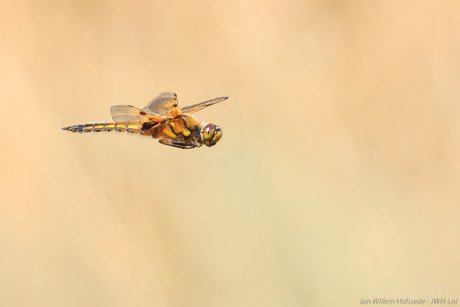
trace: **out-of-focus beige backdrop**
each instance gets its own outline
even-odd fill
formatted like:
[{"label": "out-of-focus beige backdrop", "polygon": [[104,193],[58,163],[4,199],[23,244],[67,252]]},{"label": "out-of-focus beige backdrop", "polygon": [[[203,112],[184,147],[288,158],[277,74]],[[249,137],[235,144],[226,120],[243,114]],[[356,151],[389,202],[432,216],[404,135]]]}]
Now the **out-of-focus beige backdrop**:
[{"label": "out-of-focus beige backdrop", "polygon": [[[0,1],[0,110],[1,114],[0,241],[0,306],[357,306],[362,298],[458,297],[460,290],[460,208],[460,4],[455,1],[178,1],[23,1]],[[109,121],[111,105],[129,104],[141,107],[162,91],[176,91],[181,107],[223,95],[231,99],[195,114],[201,119],[221,125],[225,134],[214,148],[182,150],[160,145],[157,141],[132,135],[108,133],[78,135],[62,131],[59,127],[94,121]]]}]

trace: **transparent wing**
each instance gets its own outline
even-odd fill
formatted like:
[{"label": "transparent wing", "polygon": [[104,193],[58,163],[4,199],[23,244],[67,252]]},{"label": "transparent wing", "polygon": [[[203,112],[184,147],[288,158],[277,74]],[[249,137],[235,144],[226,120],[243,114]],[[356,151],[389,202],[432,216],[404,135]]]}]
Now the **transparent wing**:
[{"label": "transparent wing", "polygon": [[219,97],[210,100],[193,105],[182,108],[182,111],[188,113],[192,113],[200,110],[204,108],[218,103],[227,99],[229,98],[227,97]]},{"label": "transparent wing", "polygon": [[146,112],[135,107],[130,105],[117,105],[111,107],[111,115],[113,119],[116,123],[132,121],[137,120],[145,120],[143,121],[149,120],[157,122],[161,122],[165,120],[161,117],[146,113]]},{"label": "transparent wing", "polygon": [[171,112],[174,107],[177,107],[178,103],[176,94],[171,92],[163,92],[158,96],[147,104],[147,106],[142,109],[146,113],[158,116],[162,116],[169,117]]}]

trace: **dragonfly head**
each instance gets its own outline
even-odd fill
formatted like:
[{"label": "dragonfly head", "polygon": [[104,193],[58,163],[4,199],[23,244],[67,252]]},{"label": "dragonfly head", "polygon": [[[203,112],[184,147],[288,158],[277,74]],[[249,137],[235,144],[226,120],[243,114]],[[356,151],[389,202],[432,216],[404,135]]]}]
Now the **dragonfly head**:
[{"label": "dragonfly head", "polygon": [[213,146],[221,139],[222,135],[222,129],[218,126],[210,123],[203,127],[201,132],[202,136],[203,143],[207,146],[209,147]]}]

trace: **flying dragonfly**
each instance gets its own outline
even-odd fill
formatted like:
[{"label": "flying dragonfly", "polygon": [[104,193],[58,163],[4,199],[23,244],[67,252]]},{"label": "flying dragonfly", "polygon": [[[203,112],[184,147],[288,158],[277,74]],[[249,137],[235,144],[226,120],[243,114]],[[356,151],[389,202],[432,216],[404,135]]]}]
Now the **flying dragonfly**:
[{"label": "flying dragonfly", "polygon": [[178,107],[177,94],[170,92],[164,92],[148,103],[146,107],[139,109],[130,105],[117,105],[111,107],[111,115],[114,122],[80,124],[61,128],[64,130],[79,133],[109,131],[125,132],[149,136],[158,140],[162,144],[179,148],[186,149],[201,147],[203,144],[209,147],[214,146],[222,137],[222,128],[212,123],[203,123],[190,114],[228,99],[228,97],[220,97],[182,108]]}]

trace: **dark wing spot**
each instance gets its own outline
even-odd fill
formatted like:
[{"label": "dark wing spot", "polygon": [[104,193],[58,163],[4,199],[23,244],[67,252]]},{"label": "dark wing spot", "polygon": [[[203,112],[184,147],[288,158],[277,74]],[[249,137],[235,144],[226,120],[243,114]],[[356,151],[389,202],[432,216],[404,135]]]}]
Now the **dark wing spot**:
[{"label": "dark wing spot", "polygon": [[142,111],[140,111],[140,115],[144,115],[142,116],[146,115],[146,112]]},{"label": "dark wing spot", "polygon": [[145,131],[153,127],[154,125],[155,127],[156,122],[150,121],[146,122],[145,121],[142,125],[141,130],[144,131]]}]

